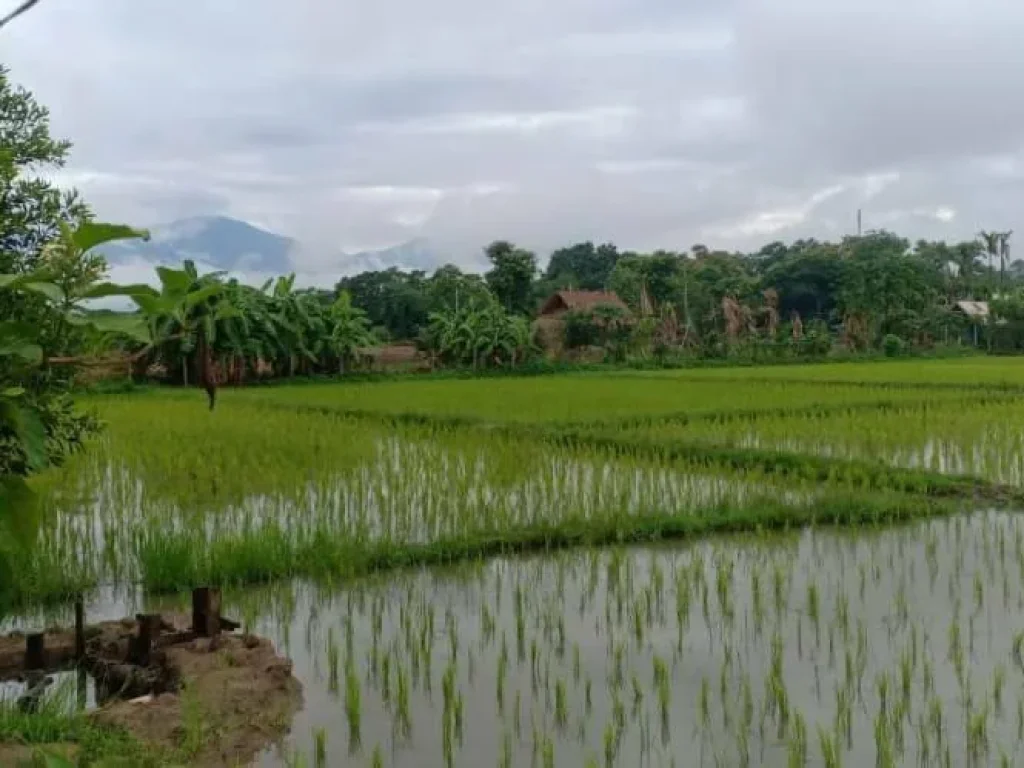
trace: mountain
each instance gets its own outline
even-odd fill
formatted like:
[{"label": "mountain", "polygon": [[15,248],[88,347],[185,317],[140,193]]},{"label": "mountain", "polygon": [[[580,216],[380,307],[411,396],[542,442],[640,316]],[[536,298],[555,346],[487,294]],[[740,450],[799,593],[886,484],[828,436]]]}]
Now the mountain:
[{"label": "mountain", "polygon": [[289,255],[296,244],[292,239],[263,230],[241,221],[225,217],[194,217],[150,228],[151,238],[149,242],[129,241],[106,247],[104,252],[112,264],[139,259],[155,264],[177,264],[187,258],[219,269],[280,274],[292,271]]},{"label": "mountain", "polygon": [[[139,263],[176,265],[187,259],[214,269],[243,273],[257,273],[263,275],[278,275],[302,271],[302,264],[293,264],[292,255],[303,251],[302,244],[291,238],[270,232],[233,218],[218,216],[201,216],[150,227],[151,241],[128,241],[106,245],[102,250],[113,267]],[[387,249],[361,252],[349,255],[339,251],[336,259],[330,259],[329,263],[337,266],[327,270],[336,278],[344,274],[391,267],[432,270],[440,263],[426,240],[416,239]],[[318,271],[324,271],[322,254],[317,255]]]}]

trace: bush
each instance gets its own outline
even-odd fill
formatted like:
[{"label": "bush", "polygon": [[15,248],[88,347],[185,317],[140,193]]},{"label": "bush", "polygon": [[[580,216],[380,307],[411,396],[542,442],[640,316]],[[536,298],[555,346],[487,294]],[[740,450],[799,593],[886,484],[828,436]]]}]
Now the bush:
[{"label": "bush", "polygon": [[[45,393],[29,395],[24,404],[29,406],[45,436],[46,461],[51,466],[60,465],[66,457],[81,447],[86,438],[100,431],[101,424],[93,414],[78,412],[68,394]],[[11,427],[6,425],[0,428],[0,473],[23,476],[30,474],[25,443]]]},{"label": "bush", "polygon": [[885,356],[890,357],[896,357],[901,355],[904,351],[905,345],[903,340],[898,336],[894,334],[887,334],[883,339],[882,346]]}]

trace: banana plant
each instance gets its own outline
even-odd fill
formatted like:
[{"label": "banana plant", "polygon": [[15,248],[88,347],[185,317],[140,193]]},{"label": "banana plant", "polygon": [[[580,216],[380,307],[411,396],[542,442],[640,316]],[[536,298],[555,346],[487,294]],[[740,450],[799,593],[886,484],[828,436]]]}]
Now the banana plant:
[{"label": "banana plant", "polygon": [[331,326],[330,344],[339,361],[339,372],[344,373],[346,364],[354,358],[360,348],[371,346],[373,342],[366,313],[352,304],[350,294],[346,291],[342,291],[330,309],[329,314]]},{"label": "banana plant", "polygon": [[140,338],[149,346],[155,348],[163,347],[166,353],[171,345],[177,343],[176,351],[182,366],[183,384],[187,385],[190,359],[196,356],[205,377],[216,338],[218,322],[238,313],[225,298],[225,285],[220,279],[222,272],[199,276],[193,262],[187,260],[181,270],[162,266],[156,269],[160,283],[159,290],[150,286],[135,286],[130,294],[142,315],[146,327]]}]

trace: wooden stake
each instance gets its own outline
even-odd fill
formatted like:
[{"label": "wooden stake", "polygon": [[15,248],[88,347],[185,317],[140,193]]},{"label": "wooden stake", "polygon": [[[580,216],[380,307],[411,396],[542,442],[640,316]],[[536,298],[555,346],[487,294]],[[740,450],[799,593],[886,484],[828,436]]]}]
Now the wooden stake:
[{"label": "wooden stake", "polygon": [[197,637],[216,637],[220,631],[220,618],[221,596],[220,588],[201,587],[193,590],[192,597],[193,612],[192,627]]},{"label": "wooden stake", "polygon": [[144,666],[149,665],[154,642],[159,636],[162,621],[162,617],[158,614],[142,614],[138,620],[138,633],[134,643],[131,660],[135,665]]},{"label": "wooden stake", "polygon": [[26,638],[25,668],[29,670],[43,669],[46,665],[45,634],[44,632],[28,634]]},{"label": "wooden stake", "polygon": [[76,663],[81,663],[85,655],[85,623],[84,600],[80,596],[75,603],[75,657]]}]

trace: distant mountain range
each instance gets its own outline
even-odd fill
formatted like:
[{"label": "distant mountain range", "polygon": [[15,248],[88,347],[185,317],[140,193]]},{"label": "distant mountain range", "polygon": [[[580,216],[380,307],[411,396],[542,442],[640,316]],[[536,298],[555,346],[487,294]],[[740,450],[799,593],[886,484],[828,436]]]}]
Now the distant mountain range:
[{"label": "distant mountain range", "polygon": [[[237,219],[219,216],[204,216],[180,220],[150,228],[151,241],[125,241],[104,246],[102,250],[112,266],[135,264],[141,261],[154,265],[179,265],[185,258],[221,271],[278,275],[302,270],[302,265],[293,263],[292,254],[302,251],[302,244],[291,238],[264,230]],[[325,261],[337,268],[326,267],[322,254],[318,259],[319,271],[330,271],[336,277],[366,271],[393,267],[430,270],[440,266],[440,261],[425,240],[417,239],[382,250],[346,254],[339,251],[336,258]]]}]

